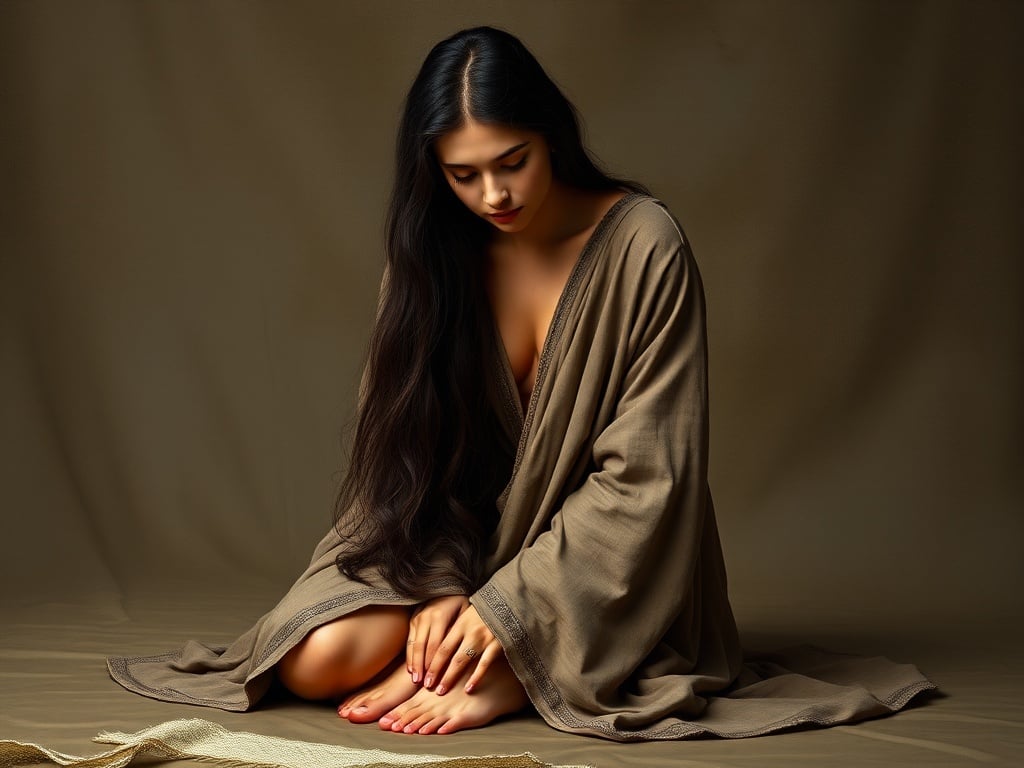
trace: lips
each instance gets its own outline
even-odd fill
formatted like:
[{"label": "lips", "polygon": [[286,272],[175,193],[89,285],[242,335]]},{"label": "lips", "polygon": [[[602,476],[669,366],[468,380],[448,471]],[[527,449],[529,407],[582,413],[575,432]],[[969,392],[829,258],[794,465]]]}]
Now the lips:
[{"label": "lips", "polygon": [[497,223],[502,224],[508,224],[515,220],[515,219],[521,211],[523,207],[520,207],[509,211],[493,214],[487,214],[488,218]]}]

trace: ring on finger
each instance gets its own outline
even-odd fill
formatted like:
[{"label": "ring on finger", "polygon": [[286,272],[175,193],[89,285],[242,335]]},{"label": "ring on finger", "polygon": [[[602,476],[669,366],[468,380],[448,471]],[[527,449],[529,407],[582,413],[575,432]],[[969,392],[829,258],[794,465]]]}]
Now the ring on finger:
[{"label": "ring on finger", "polygon": [[476,656],[477,652],[476,650],[471,648],[466,650],[464,654],[471,658],[472,658]]}]

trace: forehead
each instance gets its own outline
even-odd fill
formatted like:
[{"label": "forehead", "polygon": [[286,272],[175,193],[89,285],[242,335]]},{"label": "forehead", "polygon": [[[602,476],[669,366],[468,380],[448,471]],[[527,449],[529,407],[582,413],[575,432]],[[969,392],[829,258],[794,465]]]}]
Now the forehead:
[{"label": "forehead", "polygon": [[533,132],[508,126],[483,124],[473,121],[469,121],[461,127],[443,135],[435,141],[435,152],[439,161],[444,164],[478,166],[490,163],[513,147],[528,142],[535,144],[543,139],[540,135]]}]

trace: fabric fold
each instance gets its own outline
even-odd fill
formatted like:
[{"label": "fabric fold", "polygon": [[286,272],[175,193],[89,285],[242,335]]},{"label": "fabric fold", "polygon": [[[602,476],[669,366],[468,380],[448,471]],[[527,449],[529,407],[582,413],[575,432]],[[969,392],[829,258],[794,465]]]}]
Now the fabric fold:
[{"label": "fabric fold", "polygon": [[410,754],[297,741],[252,733],[229,731],[218,724],[200,719],[185,719],[166,722],[134,733],[101,733],[93,740],[100,743],[119,745],[114,749],[89,757],[77,757],[36,745],[0,739],[0,768],[51,763],[72,768],[122,768],[141,758],[186,759],[215,763],[228,768],[382,768],[412,766],[420,768],[589,768],[585,766],[555,765],[543,762],[531,754],[451,757],[427,754]]},{"label": "fabric fold", "polygon": [[[852,722],[894,711],[933,685],[912,666],[807,649],[744,660],[728,597],[726,572],[707,475],[709,449],[707,351],[704,294],[699,272],[681,227],[661,202],[641,194],[626,194],[605,214],[580,254],[558,302],[539,360],[536,382],[524,414],[507,359],[498,343],[489,373],[493,404],[516,449],[508,484],[498,498],[499,523],[489,545],[485,583],[470,599],[504,648],[511,665],[541,717],[555,729],[621,741],[759,735],[798,725]],[[341,575],[334,562],[343,541],[332,530],[319,545],[309,567],[275,609],[223,653],[194,643],[172,655],[109,661],[110,675],[127,688],[154,698],[239,710],[253,707],[268,688],[273,665],[312,629],[369,604],[410,604],[386,586],[355,584]],[[457,584],[436,584],[433,595],[457,593]]]}]

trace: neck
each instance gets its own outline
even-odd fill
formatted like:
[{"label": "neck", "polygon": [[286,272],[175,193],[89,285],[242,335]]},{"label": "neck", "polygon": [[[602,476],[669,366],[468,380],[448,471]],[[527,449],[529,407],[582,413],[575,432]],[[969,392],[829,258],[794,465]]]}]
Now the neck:
[{"label": "neck", "polygon": [[589,225],[589,204],[590,195],[588,191],[574,188],[554,179],[542,206],[537,212],[526,229],[520,232],[498,234],[495,241],[512,251],[523,251],[544,252],[553,249]]}]

